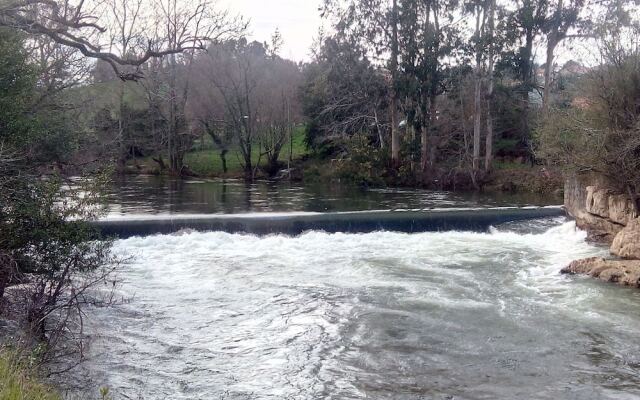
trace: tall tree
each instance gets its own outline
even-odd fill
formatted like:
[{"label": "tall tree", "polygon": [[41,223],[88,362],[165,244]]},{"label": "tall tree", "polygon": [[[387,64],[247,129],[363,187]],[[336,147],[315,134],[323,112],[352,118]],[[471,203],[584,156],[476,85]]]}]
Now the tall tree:
[{"label": "tall tree", "polygon": [[437,97],[446,91],[446,70],[450,64],[456,63],[457,53],[460,46],[459,28],[453,18],[458,2],[454,0],[402,0],[401,23],[402,33],[400,42],[402,46],[403,96],[407,101],[408,115],[413,127],[420,132],[421,149],[420,154],[420,171],[424,176],[435,163],[437,142],[435,124],[437,117]]},{"label": "tall tree", "polygon": [[374,58],[381,61],[387,66],[389,73],[389,111],[391,122],[391,157],[393,166],[397,167],[400,162],[400,135],[398,109],[398,90],[400,77],[399,68],[401,52],[399,40],[399,33],[401,22],[399,0],[352,0],[346,8],[340,1],[332,0],[325,0],[324,15],[334,18],[334,26],[337,36],[362,48]]},{"label": "tall tree", "polygon": [[480,158],[482,105],[482,91],[484,51],[484,33],[487,13],[485,5],[477,2],[471,5],[475,16],[475,29],[474,33],[475,49],[474,87],[474,114],[473,145],[472,176],[475,184],[476,179],[476,175],[479,168]]},{"label": "tall tree", "polygon": [[390,106],[391,116],[391,157],[394,168],[398,167],[400,163],[400,137],[398,115],[398,97],[397,88],[398,84],[399,44],[398,40],[399,20],[399,15],[397,0],[392,0],[391,15],[390,21],[391,29],[391,41],[390,39],[391,55],[389,65],[391,76]]},{"label": "tall tree", "polygon": [[486,119],[486,127],[484,167],[486,172],[490,169],[493,139],[493,125],[491,107],[491,99],[493,91],[493,73],[497,43],[495,36],[495,25],[496,5],[495,0],[482,0],[469,3],[467,7],[475,19],[475,26],[472,40],[475,63],[474,70],[474,108],[472,172],[474,183],[480,167],[481,157],[482,120],[483,114]]},{"label": "tall tree", "polygon": [[535,84],[534,67],[535,63],[533,50],[535,41],[541,34],[546,18],[548,7],[548,0],[516,0],[509,8],[510,13],[507,28],[511,33],[517,35],[511,38],[519,43],[519,48],[516,55],[517,73],[520,83],[518,90],[520,97],[520,125],[519,129],[521,145],[529,146],[530,130],[530,92],[535,89]]},{"label": "tall tree", "polygon": [[[110,10],[113,17],[113,21],[108,28],[111,36],[111,41],[117,49],[118,54],[135,56],[132,52],[137,44],[136,42],[143,39],[139,36],[138,25],[141,24],[143,0],[108,0]],[[127,87],[127,81],[122,79],[118,86],[118,128],[116,138],[116,143],[118,147],[118,153],[117,166],[120,171],[124,169],[129,151],[129,138],[127,137],[128,123],[125,100],[125,91]]]},{"label": "tall tree", "polygon": [[303,73],[304,81],[301,90],[302,103],[305,115],[309,118],[306,141],[311,149],[329,151],[336,146],[332,144],[359,133],[368,134],[372,143],[382,149],[387,148],[390,129],[390,116],[385,111],[389,106],[389,87],[384,74],[372,62],[364,51],[357,45],[338,37],[329,37],[324,39],[317,52],[313,62],[305,66]]},{"label": "tall tree", "polygon": [[489,12],[487,24],[488,28],[487,32],[488,52],[488,64],[486,76],[487,78],[487,87],[485,97],[486,129],[485,154],[485,163],[484,167],[486,173],[491,170],[493,157],[493,150],[494,130],[492,105],[494,89],[494,70],[496,49],[498,46],[495,33],[496,0],[489,0]]}]

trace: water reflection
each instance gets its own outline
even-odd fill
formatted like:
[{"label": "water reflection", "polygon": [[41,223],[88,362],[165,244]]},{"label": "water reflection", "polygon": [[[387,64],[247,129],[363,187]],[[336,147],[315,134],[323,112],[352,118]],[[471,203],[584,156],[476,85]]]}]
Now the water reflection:
[{"label": "water reflection", "polygon": [[116,181],[108,194],[111,215],[146,213],[164,213],[175,214],[186,213],[225,214],[249,212],[324,212],[392,209],[409,209],[537,205],[562,204],[562,199],[555,197],[527,194],[501,194],[455,193],[436,191],[397,189],[366,189],[354,186],[335,184],[319,184],[303,185],[296,183],[263,181],[252,183],[234,180],[182,180],[151,176],[123,177]]}]

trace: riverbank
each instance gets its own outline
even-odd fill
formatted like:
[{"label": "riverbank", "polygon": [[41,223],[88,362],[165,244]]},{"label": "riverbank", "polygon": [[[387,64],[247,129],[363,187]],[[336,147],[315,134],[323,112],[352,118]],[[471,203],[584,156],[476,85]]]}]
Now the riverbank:
[{"label": "riverbank", "polygon": [[34,373],[34,369],[29,364],[28,358],[19,356],[17,352],[0,348],[0,399],[7,400],[61,400],[62,398],[52,386],[42,383],[38,376]]},{"label": "riverbank", "polygon": [[561,273],[570,274],[584,274],[605,281],[633,287],[640,288],[640,220],[637,209],[632,198],[603,177],[591,175],[569,176],[565,185],[565,207],[567,211],[576,221],[578,227],[588,232],[588,236],[590,240],[610,245],[610,258],[599,257],[575,260],[563,269]]},{"label": "riverbank", "polygon": [[[436,168],[425,178],[418,170],[419,166],[412,162],[393,170],[388,167],[388,161],[383,157],[372,154],[359,155],[358,151],[350,157],[331,156],[316,154],[307,148],[305,140],[307,129],[303,126],[297,126],[294,130],[290,141],[283,147],[279,157],[279,172],[268,171],[265,158],[260,153],[260,149],[255,145],[252,154],[252,161],[257,164],[251,174],[255,179],[285,180],[307,184],[322,183],[340,183],[379,188],[389,187],[460,191],[484,191],[490,193],[514,193],[561,194],[564,182],[561,174],[547,169],[539,165],[531,165],[521,157],[496,159],[490,173],[478,172],[475,183],[467,170],[457,169]],[[233,145],[223,152],[205,137],[194,145],[193,150],[185,154],[183,176],[194,178],[246,179],[246,174],[243,167],[243,158],[239,148]],[[171,175],[169,171],[162,168],[154,156],[131,159],[120,173],[131,175]]]},{"label": "riverbank", "polygon": [[[282,180],[306,184],[329,183],[338,183],[375,188],[384,188],[389,187],[457,191],[480,191],[490,193],[526,193],[561,196],[563,189],[563,180],[560,174],[546,169],[540,166],[518,163],[498,163],[490,173],[482,175],[474,185],[466,172],[455,172],[439,171],[427,181],[421,181],[411,175],[404,176],[367,168],[354,170],[350,164],[343,160],[318,158],[309,156],[300,142],[295,146],[293,161],[289,162],[287,156],[281,159],[281,170],[274,175],[267,174],[262,165],[255,169],[254,179]],[[231,179],[244,180],[246,176],[237,153],[233,163],[227,162],[227,172],[223,172],[218,154],[212,150],[203,150],[190,153],[186,156],[186,178]],[[160,169],[151,157],[129,163],[121,173],[128,175],[169,175],[168,171]]]}]

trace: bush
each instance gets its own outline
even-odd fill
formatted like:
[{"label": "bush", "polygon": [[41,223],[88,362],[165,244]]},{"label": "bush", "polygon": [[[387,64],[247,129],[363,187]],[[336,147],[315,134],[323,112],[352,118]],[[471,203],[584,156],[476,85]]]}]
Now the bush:
[{"label": "bush", "polygon": [[536,139],[538,156],[566,171],[574,173],[592,172],[604,176],[634,197],[640,188],[640,50],[636,49],[627,51],[617,48],[616,54],[606,53],[608,62],[592,70],[579,84],[576,96],[571,106],[552,110],[545,115],[537,131]]},{"label": "bush", "polygon": [[345,146],[348,152],[348,157],[339,160],[337,167],[337,176],[343,180],[361,185],[369,185],[380,186],[385,184],[384,178],[387,174],[388,152],[372,145],[368,137],[364,135],[355,135],[345,141]]},{"label": "bush", "polygon": [[[32,101],[36,96],[38,88],[33,76],[29,74],[28,55],[19,36],[4,29],[0,29],[0,123],[0,312],[9,319],[17,321],[28,335],[27,345],[40,343],[39,362],[51,362],[64,354],[66,361],[75,348],[81,352],[83,305],[97,300],[88,295],[89,290],[98,283],[102,283],[117,264],[110,251],[110,241],[96,241],[97,237],[86,221],[95,218],[101,210],[99,193],[102,180],[95,176],[86,180],[65,180],[54,174],[45,174],[57,160],[55,154],[44,150],[52,132],[42,129],[46,115],[39,115]],[[7,289],[20,284],[12,290]]]}]

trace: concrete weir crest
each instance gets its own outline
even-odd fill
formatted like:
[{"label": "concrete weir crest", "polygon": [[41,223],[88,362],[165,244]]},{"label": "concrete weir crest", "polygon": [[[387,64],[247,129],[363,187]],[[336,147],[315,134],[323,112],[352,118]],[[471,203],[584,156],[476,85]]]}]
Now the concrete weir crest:
[{"label": "concrete weir crest", "polygon": [[222,231],[230,233],[243,233],[261,235],[277,234],[296,235],[312,230],[330,232],[364,233],[378,231],[391,231],[411,233],[441,231],[486,231],[489,227],[508,222],[563,216],[566,211],[561,207],[505,207],[501,208],[408,210],[314,213],[283,213],[275,214],[267,213],[245,214],[136,216],[98,220],[91,223],[105,236],[123,238],[161,234],[170,234],[183,230],[204,231]]}]

